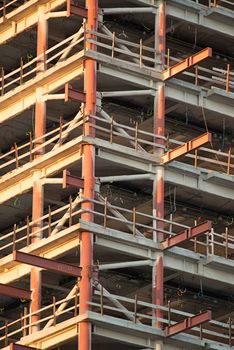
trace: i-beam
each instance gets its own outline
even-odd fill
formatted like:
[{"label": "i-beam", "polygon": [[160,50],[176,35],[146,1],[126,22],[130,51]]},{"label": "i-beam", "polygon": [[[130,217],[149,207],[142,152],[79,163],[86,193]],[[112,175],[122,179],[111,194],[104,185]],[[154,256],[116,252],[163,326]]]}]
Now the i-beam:
[{"label": "i-beam", "polygon": [[6,296],[15,298],[20,299],[24,299],[28,301],[31,300],[31,291],[30,291],[23,289],[7,285],[3,284],[0,283],[0,295],[4,295]]},{"label": "i-beam", "polygon": [[172,237],[170,237],[165,240],[161,242],[161,245],[163,250],[168,249],[187,241],[191,239],[199,236],[205,233],[210,232],[212,226],[211,221],[207,221],[203,223],[194,227],[186,229]]},{"label": "i-beam", "polygon": [[81,276],[81,271],[82,269],[80,267],[69,264],[40,257],[30,254],[25,253],[18,251],[14,251],[13,254],[13,261],[15,261],[26,264],[50,270],[55,272],[77,277]]}]

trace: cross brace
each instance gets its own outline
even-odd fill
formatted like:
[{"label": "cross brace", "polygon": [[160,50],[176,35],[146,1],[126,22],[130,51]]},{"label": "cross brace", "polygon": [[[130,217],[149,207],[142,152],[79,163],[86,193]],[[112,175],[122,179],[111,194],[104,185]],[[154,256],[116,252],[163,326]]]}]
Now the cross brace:
[{"label": "cross brace", "polygon": [[40,257],[30,254],[25,253],[18,251],[14,251],[13,254],[13,261],[18,261],[16,262],[24,263],[29,265],[36,266],[41,268],[50,270],[56,272],[77,277],[81,276],[81,272],[82,268],[77,266],[72,265],[62,262],[52,260],[45,258]]},{"label": "cross brace", "polygon": [[190,329],[194,327],[202,324],[211,320],[211,311],[206,311],[194,316],[188,318],[171,326],[166,327],[165,331],[164,332],[165,337],[169,337],[185,331]]},{"label": "cross brace", "polygon": [[19,299],[31,300],[31,291],[30,291],[23,289],[7,285],[3,284],[0,283],[0,295],[3,295]]},{"label": "cross brace", "polygon": [[175,246],[188,240],[210,231],[212,226],[211,223],[211,221],[207,221],[199,225],[195,226],[191,228],[186,229],[183,231],[172,237],[170,237],[165,240],[161,242],[162,249],[164,250]]},{"label": "cross brace", "polygon": [[66,85],[65,83],[65,102],[68,102],[69,100],[81,102],[85,103],[86,101],[86,94],[84,92],[78,91],[74,89],[67,83]]},{"label": "cross brace", "polygon": [[204,49],[193,55],[186,58],[180,62],[170,67],[166,70],[162,72],[163,78],[163,80],[166,80],[173,77],[178,74],[193,66],[197,64],[201,61],[207,58],[212,56],[212,49],[208,47]]},{"label": "cross brace", "polygon": [[165,164],[181,156],[186,154],[191,151],[196,149],[205,144],[208,142],[211,142],[212,138],[212,137],[211,133],[204,133],[203,135],[199,136],[172,150],[168,152],[161,157],[161,164]]}]

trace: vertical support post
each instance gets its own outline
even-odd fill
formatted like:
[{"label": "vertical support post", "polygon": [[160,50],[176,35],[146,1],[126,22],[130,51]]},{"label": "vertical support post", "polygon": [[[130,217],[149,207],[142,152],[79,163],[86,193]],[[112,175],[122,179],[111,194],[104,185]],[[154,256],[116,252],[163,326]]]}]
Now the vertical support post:
[{"label": "vertical support post", "polygon": [[[159,1],[158,13],[155,30],[155,49],[158,55],[158,59],[160,62],[160,67],[156,66],[159,68],[164,69],[166,44],[165,40],[166,36],[166,20],[165,1]],[[157,92],[155,97],[154,112],[154,134],[157,135],[165,137],[165,83],[159,83],[157,87]],[[152,273],[152,304],[155,304],[159,306],[163,306],[163,295],[164,297],[163,278],[164,271],[163,264],[163,255],[160,255],[155,262]],[[162,166],[158,166],[156,172],[156,177],[154,181],[153,196],[153,216],[157,216],[160,220],[164,218],[164,169]],[[164,222],[157,220],[156,223],[156,231],[154,234],[154,241],[159,242],[163,240],[163,235],[162,231],[164,227]],[[162,328],[162,323],[158,319],[163,318],[163,312],[159,308],[153,309],[153,314],[157,319],[154,325],[158,328]],[[156,148],[155,153],[160,157],[164,152],[162,148]],[[158,144],[164,146],[165,142],[164,139],[160,139],[156,140]],[[157,350],[162,348],[160,341],[157,345]]]},{"label": "vertical support post", "polygon": [[[41,232],[37,233],[43,226],[43,222],[37,219],[43,216],[44,196],[44,189],[41,181],[39,172],[35,170],[34,175],[33,191],[32,200],[32,221],[37,220],[32,227],[32,238],[31,242],[34,243],[41,239]],[[34,145],[35,148],[40,148],[35,151],[34,155],[35,159],[41,157],[44,153],[44,147],[41,147],[44,141],[43,136],[45,134],[46,112],[46,106],[43,100],[40,88],[36,90],[35,120],[35,133],[34,138],[37,140]],[[31,323],[37,322],[41,316],[35,312],[41,307],[41,273],[37,267],[32,267],[30,277],[30,288],[32,292],[32,299],[30,307],[31,308],[30,312],[34,314],[31,317]],[[44,53],[47,47],[47,23],[43,7],[39,7],[38,12],[37,39],[37,56],[42,56],[41,60],[45,61],[45,56]],[[42,65],[40,61],[37,63],[38,67],[37,74],[44,71],[45,67],[45,62]],[[39,323],[37,325],[31,326],[31,333],[38,331],[40,328]]]},{"label": "vertical support post", "polygon": [[[81,234],[80,251],[80,265],[82,269],[82,274],[80,282],[80,293],[79,314],[81,315],[87,312],[90,308],[88,303],[92,298],[92,287],[90,277],[90,268],[93,263],[93,237],[92,233],[83,231]],[[96,61],[90,58],[85,60],[84,81],[84,86],[86,97],[85,114],[91,116],[85,125],[85,135],[95,137],[95,128],[92,128],[96,120],[91,117],[96,114]],[[94,186],[95,180],[94,176],[95,152],[95,147],[90,144],[83,145],[82,166],[82,176],[84,180],[84,185],[83,194],[85,198],[94,199]],[[91,323],[89,322],[83,321],[79,323],[79,331],[78,346],[79,350],[91,350]],[[85,4],[88,13],[86,27],[88,31],[97,31],[98,0],[86,0]],[[93,210],[93,203],[90,201],[85,201],[81,204],[84,211],[81,215],[81,218],[89,222],[93,222],[93,214],[90,212],[84,212],[87,210]],[[95,45],[86,41],[86,50],[90,49],[94,50],[96,49]],[[87,37],[90,38],[95,39],[94,34],[87,33]]]},{"label": "vertical support post", "polygon": [[158,70],[162,70],[164,69],[165,61],[165,54],[166,44],[165,42],[166,34],[165,9],[166,4],[164,0],[159,0],[159,4],[155,20],[155,47],[156,57],[157,63],[156,61],[156,66]]},{"label": "vertical support post", "polygon": [[[153,275],[152,282],[153,280],[152,293],[152,303],[158,306],[163,306],[163,298],[164,294],[163,285],[164,272],[163,265],[163,256],[158,256],[158,257],[153,268]],[[153,311],[153,316],[157,319],[155,323],[155,320],[153,326],[154,326],[161,329],[163,328],[163,325],[159,318],[163,318],[163,311],[158,308],[154,308]]]}]

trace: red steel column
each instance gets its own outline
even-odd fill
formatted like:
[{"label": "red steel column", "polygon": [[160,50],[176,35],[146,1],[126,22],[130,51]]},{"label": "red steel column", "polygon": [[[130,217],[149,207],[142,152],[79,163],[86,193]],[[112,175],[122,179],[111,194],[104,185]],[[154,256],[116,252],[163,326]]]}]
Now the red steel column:
[{"label": "red steel column", "polygon": [[[160,59],[160,64],[156,66],[162,68],[163,70],[165,57],[165,28],[166,24],[165,11],[165,2],[160,0],[159,4],[155,32],[155,49],[158,54],[158,59]],[[165,88],[164,83],[158,83],[156,97],[155,95],[154,118],[154,133],[161,136],[165,136]],[[152,303],[154,304],[163,306],[163,295],[164,297],[163,280],[164,271],[163,262],[163,257],[159,256],[155,263],[152,274]],[[154,182],[153,197],[153,214],[160,218],[164,219],[164,168],[158,165],[157,169],[156,178]],[[164,234],[159,230],[164,228],[163,222],[158,221],[156,225],[156,231],[154,235],[154,240],[158,242],[162,241]],[[163,318],[163,312],[157,309],[153,314],[158,318]],[[163,149],[159,148],[155,151],[159,157],[164,153]],[[158,320],[155,324],[155,327],[162,328],[162,323]],[[164,145],[164,140],[157,139],[157,143]],[[163,347],[158,343],[158,350]]]},{"label": "red steel column", "polygon": [[[90,308],[87,302],[92,300],[92,289],[90,275],[93,262],[93,238],[91,233],[87,232],[82,232],[81,236],[80,251],[80,265],[82,268],[82,274],[80,284],[80,292],[79,311],[80,315],[86,313]],[[84,180],[84,189],[83,193],[84,197],[94,199],[94,188],[95,180],[94,176],[95,158],[95,147],[86,143],[83,147],[82,170],[82,176]],[[96,111],[96,61],[92,59],[86,59],[85,62],[84,83],[84,87],[86,94],[86,102],[85,111],[86,115],[95,115]],[[81,322],[79,326],[78,350],[91,350],[91,323],[87,322]],[[88,11],[88,16],[86,26],[86,30],[97,30],[98,0],[86,0],[86,7]],[[95,136],[95,129],[91,126],[89,122],[86,122],[85,127],[85,135]],[[89,213],[84,213],[81,218],[87,221],[93,222],[93,215]],[[93,209],[93,203],[84,203],[82,206],[83,209]],[[92,44],[86,43],[86,49],[90,49],[95,50],[95,46]],[[90,34],[86,37],[93,37]]]},{"label": "red steel column", "polygon": [[[44,12],[41,7],[38,12],[37,41],[37,56],[42,55],[38,63],[38,73],[45,71],[45,51],[47,47],[47,24]],[[39,88],[36,91],[35,120],[35,139],[39,139],[35,143],[35,147],[40,146],[44,142],[43,137],[45,132],[46,114],[46,106]],[[34,173],[34,179],[32,201],[32,220],[35,220],[43,216],[44,196],[44,190],[40,178],[39,180],[40,173],[36,171]],[[32,292],[31,311],[32,313],[37,311],[41,306],[41,273],[37,268],[33,267],[31,270],[30,281],[30,288]],[[32,233],[38,231],[43,226],[43,222],[38,221],[32,228]],[[44,153],[44,148],[42,148],[35,152],[35,158],[41,157]],[[32,236],[32,243],[34,243],[41,239],[41,234],[36,234]],[[31,323],[37,322],[40,316],[38,314],[31,317]],[[32,333],[40,329],[39,325],[31,326],[31,331]]]}]

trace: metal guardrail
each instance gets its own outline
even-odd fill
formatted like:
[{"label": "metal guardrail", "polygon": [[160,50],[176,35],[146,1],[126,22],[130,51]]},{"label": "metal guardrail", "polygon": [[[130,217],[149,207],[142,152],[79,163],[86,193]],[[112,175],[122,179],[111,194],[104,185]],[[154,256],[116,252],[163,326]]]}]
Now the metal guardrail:
[{"label": "metal guardrail", "polygon": [[[153,241],[156,234],[161,233],[164,235],[165,239],[169,237],[175,236],[182,231],[191,227],[177,222],[172,218],[168,219],[163,219],[137,211],[136,209],[130,210],[108,203],[107,199],[103,200],[94,200],[78,197],[74,200],[70,197],[69,203],[64,206],[52,211],[49,206],[48,213],[31,222],[28,216],[25,221],[26,224],[20,227],[14,226],[12,231],[1,236],[0,239],[0,253],[1,257],[11,254],[12,251],[21,249],[31,244],[31,239],[34,235],[38,235],[42,238],[46,238],[59,232],[79,222],[82,213],[89,212],[93,214],[95,223],[105,228],[110,228],[135,235],[139,235]],[[204,255],[216,255],[225,257],[227,259],[233,259],[234,247],[234,237],[230,235],[227,227],[224,233],[216,233],[213,228],[210,232],[205,234],[200,238],[190,239],[191,244],[185,249],[188,249]],[[93,204],[94,208],[93,210],[81,208],[81,204],[85,202],[89,202]],[[36,231],[31,229],[37,224],[43,222],[42,227]],[[121,217],[115,216],[116,211],[121,214]],[[163,223],[164,228],[160,228],[160,223]],[[193,224],[196,226],[197,222]]]},{"label": "metal guardrail", "polygon": [[[4,326],[0,327],[0,334],[5,334],[2,336],[0,336],[0,342],[5,346],[12,342],[11,339],[14,339],[14,342],[25,336],[31,334],[32,327],[38,326],[41,328],[47,328],[48,325],[55,326],[55,325],[78,315],[79,305],[79,298],[78,287],[75,295],[70,296],[58,301],[57,302],[53,296],[53,303],[47,306],[41,308],[35,312],[28,312],[28,307],[24,307],[24,312],[22,313],[20,318],[10,322],[5,322]],[[32,322],[31,319],[33,315],[40,315],[39,320],[35,322]]]}]

